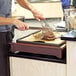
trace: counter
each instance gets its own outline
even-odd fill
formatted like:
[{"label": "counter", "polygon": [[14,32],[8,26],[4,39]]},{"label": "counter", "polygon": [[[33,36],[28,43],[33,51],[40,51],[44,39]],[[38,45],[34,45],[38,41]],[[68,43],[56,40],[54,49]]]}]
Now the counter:
[{"label": "counter", "polygon": [[72,37],[65,37],[65,35],[60,39],[66,40],[67,52],[67,76],[76,76],[76,67],[75,69],[76,65],[76,37],[72,38],[74,37],[70,38]]}]

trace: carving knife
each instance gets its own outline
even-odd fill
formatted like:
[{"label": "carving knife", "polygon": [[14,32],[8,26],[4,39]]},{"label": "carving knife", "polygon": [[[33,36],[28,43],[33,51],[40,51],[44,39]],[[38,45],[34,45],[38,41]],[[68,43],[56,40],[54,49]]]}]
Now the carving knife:
[{"label": "carving knife", "polygon": [[29,27],[29,29],[34,30],[48,30],[48,28],[38,27]]}]

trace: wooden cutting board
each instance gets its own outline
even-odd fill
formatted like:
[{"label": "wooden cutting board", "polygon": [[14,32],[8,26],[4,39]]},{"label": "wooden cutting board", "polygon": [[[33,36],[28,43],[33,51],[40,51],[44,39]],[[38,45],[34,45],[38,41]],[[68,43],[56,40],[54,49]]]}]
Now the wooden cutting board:
[{"label": "wooden cutting board", "polygon": [[[41,40],[41,42],[44,42],[43,44],[56,45],[58,46],[65,43],[65,41],[60,39],[61,36],[63,33],[62,32],[54,32],[56,38],[55,40],[49,41],[48,40],[42,40],[42,39],[35,37],[36,34],[40,33],[40,32],[38,32],[34,34],[32,34],[26,37],[23,37],[23,38],[19,39],[19,41],[21,41],[21,42],[32,42],[32,43],[35,43],[36,42],[38,45]],[[37,42],[38,42],[38,43]]]}]

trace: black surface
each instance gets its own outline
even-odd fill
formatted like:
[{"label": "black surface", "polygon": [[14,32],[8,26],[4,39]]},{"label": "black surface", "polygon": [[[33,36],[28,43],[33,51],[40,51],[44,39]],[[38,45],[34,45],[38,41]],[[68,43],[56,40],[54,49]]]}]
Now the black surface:
[{"label": "black surface", "polygon": [[58,58],[54,56],[46,55],[36,54],[23,52],[13,53],[14,52],[9,52],[9,56],[12,57],[16,57],[25,58],[32,59],[45,61],[54,62],[66,64],[66,56],[65,56],[61,59]]},{"label": "black surface", "polygon": [[61,40],[73,41],[76,41],[76,37],[71,30],[70,32],[68,32],[65,34],[61,36]]},{"label": "black surface", "polygon": [[76,38],[66,37],[61,37],[61,40],[73,41],[76,41]]}]

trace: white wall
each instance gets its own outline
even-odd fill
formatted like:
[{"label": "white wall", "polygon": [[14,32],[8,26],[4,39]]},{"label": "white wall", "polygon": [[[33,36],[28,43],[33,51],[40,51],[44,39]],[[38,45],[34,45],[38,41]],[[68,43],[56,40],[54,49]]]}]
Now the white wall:
[{"label": "white wall", "polygon": [[[50,3],[32,3],[33,6],[45,16],[43,17],[50,18],[50,17],[53,18],[61,17],[62,19],[63,16],[62,6],[61,2],[52,2]],[[33,18],[33,16],[31,12],[27,10],[26,10],[17,4],[15,6],[16,8],[14,12],[11,14],[14,16],[22,16],[20,15],[25,16],[25,18]]]}]

